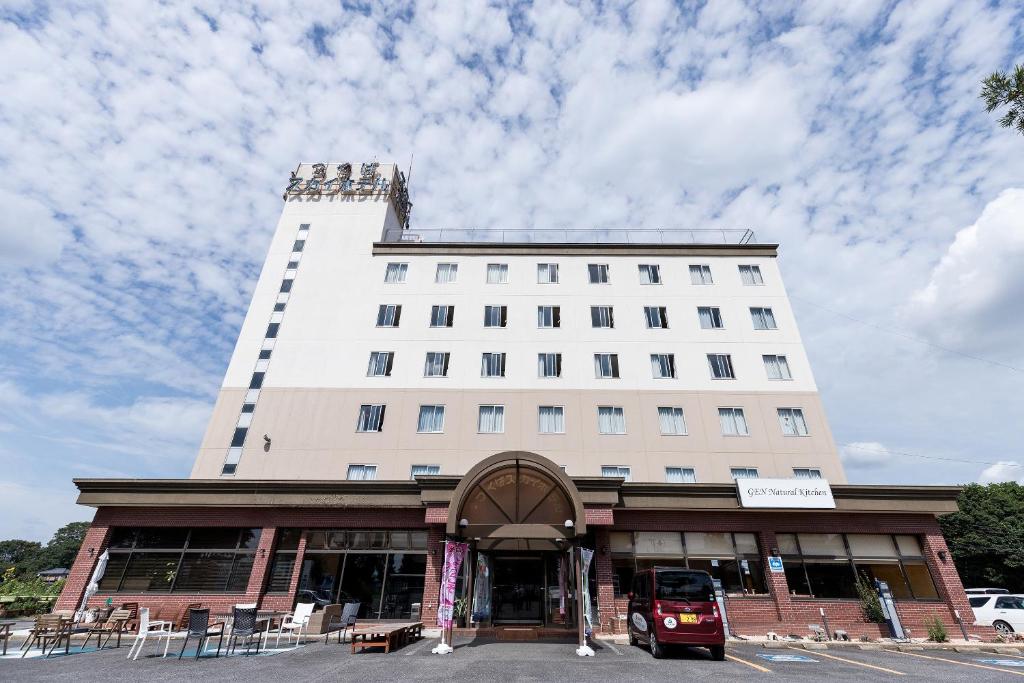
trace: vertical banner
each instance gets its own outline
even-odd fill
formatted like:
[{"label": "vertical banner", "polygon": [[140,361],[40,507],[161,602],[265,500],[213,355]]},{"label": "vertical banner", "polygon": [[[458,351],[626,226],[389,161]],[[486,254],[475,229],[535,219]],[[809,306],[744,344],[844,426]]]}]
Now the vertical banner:
[{"label": "vertical banner", "polygon": [[568,551],[561,554],[559,558],[559,571],[558,575],[559,587],[559,614],[564,617],[566,613],[567,579],[568,569]]},{"label": "vertical banner", "polygon": [[438,626],[447,629],[452,626],[455,588],[461,565],[468,551],[468,544],[448,540],[445,545],[445,553],[441,581],[437,622]]},{"label": "vertical banner", "polygon": [[587,637],[591,636],[593,631],[592,626],[592,613],[591,598],[589,588],[589,568],[594,554],[593,550],[581,548],[581,559],[582,588],[584,600],[585,633]]},{"label": "vertical banner", "polygon": [[472,620],[476,622],[481,622],[489,620],[491,616],[491,572],[489,555],[478,551],[477,556],[473,599]]}]

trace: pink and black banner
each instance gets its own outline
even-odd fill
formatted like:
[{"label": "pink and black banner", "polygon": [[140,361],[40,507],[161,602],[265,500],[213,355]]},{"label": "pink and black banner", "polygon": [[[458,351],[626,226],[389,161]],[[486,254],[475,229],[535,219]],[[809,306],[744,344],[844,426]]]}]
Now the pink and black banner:
[{"label": "pink and black banner", "polygon": [[441,581],[437,622],[438,626],[446,629],[451,627],[453,618],[455,589],[457,580],[462,563],[468,552],[469,544],[460,542],[449,541],[445,542],[445,553]]}]

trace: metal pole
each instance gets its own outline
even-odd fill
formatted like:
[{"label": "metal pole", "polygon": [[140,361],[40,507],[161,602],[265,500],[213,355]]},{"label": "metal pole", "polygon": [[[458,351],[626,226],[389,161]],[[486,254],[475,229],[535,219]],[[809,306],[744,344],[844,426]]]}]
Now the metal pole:
[{"label": "metal pole", "polygon": [[831,631],[827,616],[825,612],[824,608],[819,608],[820,614],[822,618],[825,631],[828,639],[832,641],[832,631]]},{"label": "metal pole", "polygon": [[965,641],[969,641],[969,637],[964,623],[962,619],[958,610],[954,610],[954,615],[959,626],[961,630]]}]

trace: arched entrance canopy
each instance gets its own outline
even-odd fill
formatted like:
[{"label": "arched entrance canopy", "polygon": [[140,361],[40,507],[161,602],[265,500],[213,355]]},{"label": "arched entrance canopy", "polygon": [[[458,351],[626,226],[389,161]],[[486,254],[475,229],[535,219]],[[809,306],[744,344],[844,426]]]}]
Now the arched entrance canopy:
[{"label": "arched entrance canopy", "polygon": [[524,451],[507,451],[490,457],[477,464],[465,475],[454,492],[449,508],[447,534],[477,540],[477,548],[531,549],[552,548],[559,539],[568,540],[586,533],[585,512],[578,490],[557,464],[542,456]]}]

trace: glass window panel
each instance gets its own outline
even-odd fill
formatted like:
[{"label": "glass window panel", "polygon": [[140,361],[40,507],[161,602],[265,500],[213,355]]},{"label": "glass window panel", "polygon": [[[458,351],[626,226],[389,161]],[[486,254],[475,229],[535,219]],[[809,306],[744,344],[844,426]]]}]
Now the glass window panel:
[{"label": "glass window panel", "polygon": [[410,534],[410,548],[415,549],[426,549],[428,540],[428,531],[412,531]]},{"label": "glass window panel", "polygon": [[668,555],[683,556],[682,536],[679,532],[636,532],[636,555]]},{"label": "glass window panel", "polygon": [[123,574],[129,560],[130,554],[126,552],[111,552],[105,572],[99,583],[99,592],[112,592],[117,591]]},{"label": "glass window panel", "polygon": [[676,557],[638,558],[635,560],[636,570],[638,571],[646,569],[650,569],[655,567],[686,568],[687,564],[685,558],[680,556]]},{"label": "glass window panel", "polygon": [[341,582],[341,599],[357,600],[361,603],[359,618],[366,619],[375,619],[379,618],[381,596],[383,591],[387,554],[383,553],[348,553]]},{"label": "glass window panel", "polygon": [[923,561],[908,561],[904,560],[903,565],[912,590],[914,595],[918,599],[938,599],[938,595],[930,573],[926,565]]},{"label": "glass window panel", "polygon": [[745,555],[750,554],[755,555],[759,555],[759,550],[756,535],[752,533],[734,533],[737,553]]},{"label": "glass window panel", "polygon": [[135,551],[132,555],[125,572],[120,590],[128,592],[166,592],[171,590],[181,553],[141,552]]},{"label": "glass window panel", "polygon": [[185,553],[174,585],[174,591],[199,592],[217,592],[226,590],[234,559],[234,553],[221,553],[211,552],[193,553]]},{"label": "glass window panel", "polygon": [[327,531],[308,531],[306,539],[306,550],[321,550],[326,549],[327,541]]},{"label": "glass window panel", "polygon": [[784,570],[789,590],[792,595],[803,596],[809,596],[811,592],[804,569],[802,561],[798,560],[784,560],[783,563]]},{"label": "glass window panel", "polygon": [[237,528],[193,528],[188,541],[188,545],[189,549],[233,549],[237,546],[240,530]]},{"label": "glass window panel", "polygon": [[891,536],[878,534],[848,534],[847,539],[853,558],[895,558],[897,554]]},{"label": "glass window panel", "polygon": [[393,553],[389,557],[388,574],[384,591],[381,619],[401,619],[410,617],[412,604],[422,602],[426,556],[422,554]]},{"label": "glass window panel", "polygon": [[844,557],[848,556],[844,545],[841,534],[798,534],[800,547],[804,556],[813,555],[823,556]]},{"label": "glass window panel", "polygon": [[609,532],[609,545],[612,553],[633,553],[633,536],[632,532]]},{"label": "glass window panel", "polygon": [[852,569],[848,561],[842,560],[833,561],[813,560],[806,560],[805,565],[812,595],[817,598],[856,598],[855,579]]},{"label": "glass window panel", "polygon": [[234,564],[226,589],[229,592],[246,592],[250,576],[255,557],[253,553],[239,553],[234,556]]},{"label": "glass window panel", "polygon": [[924,555],[918,537],[910,535],[896,535],[896,541],[900,554],[904,556],[915,557],[920,557]]},{"label": "glass window panel", "polygon": [[730,533],[687,532],[684,535],[685,539],[687,556],[735,556],[735,551]]},{"label": "glass window panel", "polygon": [[131,548],[134,544],[137,534],[137,530],[133,528],[123,527],[118,527],[111,530],[111,539],[109,544],[109,548]]},{"label": "glass window panel", "polygon": [[[307,602],[311,600],[321,604],[333,603],[338,572],[345,555],[332,553],[333,554],[309,554],[304,557],[298,588],[300,592],[299,597],[299,602]],[[301,594],[305,591],[309,592],[305,595]]]},{"label": "glass window panel", "polygon": [[633,558],[616,557],[618,558],[612,558],[612,575],[613,589],[615,597],[624,597],[630,590],[635,570],[635,566]]},{"label": "glass window panel", "polygon": [[145,548],[184,548],[189,529],[185,528],[140,528],[138,531],[137,541],[135,547],[140,549]]},{"label": "glass window panel", "polygon": [[326,533],[326,545],[327,549],[336,550],[342,550],[348,548],[348,535],[346,531],[330,531]]},{"label": "glass window panel", "polygon": [[278,531],[277,550],[294,550],[298,548],[299,542],[301,535],[301,530],[296,528],[283,528]]},{"label": "glass window panel", "polygon": [[669,483],[696,483],[695,471],[693,468],[671,467],[666,467],[666,481]]},{"label": "glass window panel", "polygon": [[744,594],[768,594],[763,565],[760,559],[747,558],[740,560],[739,564],[740,574]]},{"label": "glass window panel", "polygon": [[296,557],[293,552],[275,554],[270,571],[270,576],[267,588],[268,592],[287,592],[289,588]]},{"label": "glass window panel", "polygon": [[738,564],[734,557],[712,559],[708,558],[691,558],[686,562],[689,568],[708,572],[714,578],[722,582],[723,590],[728,594],[742,594],[743,590],[739,573]]},{"label": "glass window panel", "polygon": [[502,284],[508,282],[508,264],[488,264],[487,269],[487,283],[492,284]]},{"label": "glass window panel", "polygon": [[887,582],[895,599],[912,599],[910,588],[906,582],[898,562],[894,560],[890,562],[854,562],[858,574],[866,577],[870,583],[877,579]]},{"label": "glass window panel", "polygon": [[560,434],[565,432],[564,409],[562,406],[539,406],[539,433],[545,433]]},{"label": "glass window panel", "polygon": [[796,538],[796,534],[780,533],[775,536],[780,554],[785,555],[799,555],[800,553]]}]

